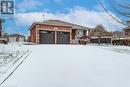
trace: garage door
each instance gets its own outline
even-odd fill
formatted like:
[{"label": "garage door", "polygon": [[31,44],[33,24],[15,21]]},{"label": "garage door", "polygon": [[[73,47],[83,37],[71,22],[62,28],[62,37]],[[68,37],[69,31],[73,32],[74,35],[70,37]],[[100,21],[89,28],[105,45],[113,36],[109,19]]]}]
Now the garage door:
[{"label": "garage door", "polygon": [[68,32],[57,32],[57,43],[60,44],[70,44],[70,33]]},{"label": "garage door", "polygon": [[111,42],[111,38],[101,38],[101,43],[103,43],[110,44]]},{"label": "garage door", "polygon": [[40,42],[38,43],[43,44],[54,44],[55,42],[55,32],[53,31],[47,31],[43,30],[45,31],[40,31],[40,40],[39,38]]},{"label": "garage door", "polygon": [[93,43],[98,43],[99,41],[99,39],[97,38],[93,39],[91,39],[90,42]]}]

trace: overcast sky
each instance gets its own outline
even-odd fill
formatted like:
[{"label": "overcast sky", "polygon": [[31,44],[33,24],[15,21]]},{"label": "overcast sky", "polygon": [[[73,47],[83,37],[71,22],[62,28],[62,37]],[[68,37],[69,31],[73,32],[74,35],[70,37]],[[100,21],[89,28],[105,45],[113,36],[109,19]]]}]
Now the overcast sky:
[{"label": "overcast sky", "polygon": [[[116,22],[103,10],[98,1],[100,0],[15,0],[15,6],[16,4],[15,12],[16,12],[13,18],[11,18],[5,19],[4,27],[3,27],[5,32],[6,32],[9,34],[17,33],[26,35],[27,37],[29,34],[28,28],[31,26],[32,23],[37,21],[42,22],[43,20],[52,19],[57,19],[73,23],[82,25],[88,27],[92,27],[92,28],[99,24],[101,24],[106,27],[107,30],[111,31],[118,30],[122,30],[123,26],[120,24]],[[103,0],[104,4],[104,5],[109,7],[107,3]],[[117,18],[115,14],[112,12],[110,12],[111,14]],[[44,17],[44,19],[42,15],[46,15]]]}]

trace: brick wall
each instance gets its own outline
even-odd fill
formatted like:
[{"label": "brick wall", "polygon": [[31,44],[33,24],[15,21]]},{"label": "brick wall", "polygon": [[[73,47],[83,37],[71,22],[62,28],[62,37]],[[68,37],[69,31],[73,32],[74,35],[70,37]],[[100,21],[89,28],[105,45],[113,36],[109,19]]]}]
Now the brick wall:
[{"label": "brick wall", "polygon": [[31,29],[30,34],[30,40],[32,43],[36,43],[36,26],[35,26]]},{"label": "brick wall", "polygon": [[[72,31],[72,28],[71,27],[63,26],[47,25],[40,24],[42,25],[38,24],[36,25],[31,29],[30,34],[30,40],[31,42],[39,44],[39,30],[44,30],[53,31],[57,31],[70,32],[70,42],[72,38],[72,33],[71,35]],[[54,38],[57,39],[57,38],[58,37]]]}]

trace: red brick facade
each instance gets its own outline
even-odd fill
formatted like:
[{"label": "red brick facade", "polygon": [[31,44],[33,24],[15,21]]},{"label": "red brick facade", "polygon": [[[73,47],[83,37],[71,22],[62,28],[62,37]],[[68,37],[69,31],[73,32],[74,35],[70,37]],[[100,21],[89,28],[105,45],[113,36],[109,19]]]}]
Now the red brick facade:
[{"label": "red brick facade", "polygon": [[[70,34],[70,42],[71,40],[72,35],[71,37],[72,29],[73,28],[66,26],[60,26],[50,25],[40,24],[36,24],[31,28],[30,33],[30,40],[32,43],[36,43],[39,44],[39,31],[42,30],[55,31],[69,32]],[[57,35],[55,35],[55,41],[57,39]],[[55,43],[56,45],[56,42]]]},{"label": "red brick facade", "polygon": [[32,43],[36,43],[36,26],[34,26],[30,32],[30,40]]}]

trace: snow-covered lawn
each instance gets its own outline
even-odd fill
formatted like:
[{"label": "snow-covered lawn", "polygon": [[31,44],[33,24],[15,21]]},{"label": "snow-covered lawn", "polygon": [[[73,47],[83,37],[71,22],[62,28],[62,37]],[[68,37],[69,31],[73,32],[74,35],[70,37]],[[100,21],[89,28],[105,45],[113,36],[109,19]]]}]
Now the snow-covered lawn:
[{"label": "snow-covered lawn", "polygon": [[5,73],[19,60],[28,50],[24,48],[20,47],[20,45],[13,44],[5,45],[0,44],[0,77]]},{"label": "snow-covered lawn", "polygon": [[32,52],[27,59],[23,63],[13,74],[3,85],[2,87],[130,87],[130,57],[129,53],[130,47],[116,46],[117,47],[109,46],[88,46],[68,45],[27,45],[21,47],[26,48],[32,51]]},{"label": "snow-covered lawn", "polygon": [[102,47],[109,50],[117,52],[128,55],[130,55],[130,47],[126,46],[100,46]]}]

